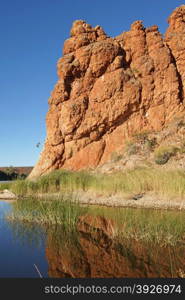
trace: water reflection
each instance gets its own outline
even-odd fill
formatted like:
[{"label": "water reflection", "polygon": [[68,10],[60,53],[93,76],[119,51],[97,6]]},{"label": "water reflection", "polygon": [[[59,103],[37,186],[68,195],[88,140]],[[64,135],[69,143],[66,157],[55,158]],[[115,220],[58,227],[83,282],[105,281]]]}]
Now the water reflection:
[{"label": "water reflection", "polygon": [[[62,232],[61,228],[55,228],[54,231],[48,232],[47,240],[46,255],[49,266],[49,277],[106,277],[178,277],[182,276],[185,269],[185,245],[174,248],[169,246],[163,247],[158,246],[154,248],[152,244],[143,244],[142,242],[130,241],[114,237],[111,222],[102,217],[98,217],[95,221],[91,216],[86,218],[85,222],[79,222],[78,227],[78,231],[75,235],[67,235]],[[55,236],[61,237],[56,244]]]},{"label": "water reflection", "polygon": [[[152,242],[143,242],[125,238],[116,234],[117,232],[116,224],[109,218],[101,216],[87,215],[80,217],[76,227],[71,230],[65,227],[59,226],[41,226],[27,222],[13,222],[1,218],[0,225],[0,277],[38,277],[33,265],[36,264],[43,277],[57,277],[61,278],[68,277],[80,278],[111,277],[185,277],[185,242],[177,243],[175,247],[167,245],[153,245]],[[1,215],[6,213],[11,209],[10,204],[0,202],[0,209]]]},{"label": "water reflection", "polygon": [[23,223],[19,222],[15,221],[17,222],[8,221],[8,219],[6,222],[8,226],[12,233],[13,241],[19,243],[20,245],[20,247],[22,247],[26,245],[30,247],[39,249],[45,247],[46,231],[44,227],[42,226],[41,226],[26,222]]}]

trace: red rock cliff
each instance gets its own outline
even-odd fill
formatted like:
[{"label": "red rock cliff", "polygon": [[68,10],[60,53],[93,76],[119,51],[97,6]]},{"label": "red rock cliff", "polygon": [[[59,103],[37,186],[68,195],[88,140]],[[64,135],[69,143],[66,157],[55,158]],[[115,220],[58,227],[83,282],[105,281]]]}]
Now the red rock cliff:
[{"label": "red rock cliff", "polygon": [[157,25],[145,29],[141,21],[137,21],[132,24],[130,31],[124,32],[115,38],[108,37],[100,26],[93,28],[85,22],[80,20],[74,22],[71,31],[71,37],[64,42],[63,57],[59,59],[57,66],[59,79],[49,99],[49,109],[46,120],[47,124],[47,136],[43,152],[30,177],[38,176],[55,169],[62,168],[76,170],[87,168],[94,168],[109,160],[112,152],[119,150],[124,145],[124,141],[135,132],[146,130],[160,130],[178,113],[184,110],[185,68],[185,6],[183,5],[175,10],[168,19],[169,26],[164,37],[159,31]]}]

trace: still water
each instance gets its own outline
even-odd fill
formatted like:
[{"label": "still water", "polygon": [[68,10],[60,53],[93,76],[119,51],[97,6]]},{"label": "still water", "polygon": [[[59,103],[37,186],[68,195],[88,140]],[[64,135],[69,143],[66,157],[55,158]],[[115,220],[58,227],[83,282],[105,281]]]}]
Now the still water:
[{"label": "still water", "polygon": [[[35,241],[29,239],[34,239],[34,232],[29,232],[33,235],[30,238],[29,233],[24,232],[24,227],[20,225],[19,229],[19,224],[12,226],[12,224],[6,221],[4,217],[11,209],[11,203],[4,201],[0,201],[0,277],[38,277],[39,275],[34,264],[38,267],[43,277],[48,277],[48,264],[45,255],[45,236],[43,231],[39,227],[35,226],[35,231],[38,237],[39,234],[39,244]],[[20,234],[17,233],[21,230]]]},{"label": "still water", "polygon": [[[76,278],[119,277],[185,277],[185,243],[182,241],[174,247],[167,245],[158,246],[150,244],[143,244],[141,241],[133,240],[116,239],[114,223],[109,219],[102,216],[97,216],[89,215],[82,218],[83,222],[78,223],[77,231],[73,232],[66,231],[60,226],[56,226],[42,227],[36,224],[32,224],[28,222],[11,222],[6,218],[6,214],[10,212],[12,208],[12,201],[0,201],[0,277],[31,277],[51,277],[68,278],[72,277]],[[179,215],[182,221],[179,225],[184,231],[184,215]],[[127,211],[123,209],[123,213]],[[136,221],[136,227],[138,226]]]}]

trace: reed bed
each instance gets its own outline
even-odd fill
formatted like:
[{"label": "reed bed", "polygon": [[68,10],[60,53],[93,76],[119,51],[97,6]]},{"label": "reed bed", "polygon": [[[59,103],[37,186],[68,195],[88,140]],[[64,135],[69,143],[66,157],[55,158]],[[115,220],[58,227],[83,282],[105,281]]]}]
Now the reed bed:
[{"label": "reed bed", "polygon": [[[75,195],[80,191],[98,191],[105,195],[123,193],[138,193],[151,191],[158,196],[162,196],[168,199],[178,198],[183,199],[185,196],[185,172],[182,170],[171,170],[143,168],[138,168],[114,174],[97,174],[83,171],[79,172],[75,172],[62,170],[55,171],[47,175],[41,177],[34,181],[28,180],[18,180],[14,181],[9,185],[9,189],[17,195],[24,197],[26,196],[30,199],[19,200],[13,204],[13,211],[9,219],[51,224],[60,224],[70,226],[75,226],[77,220],[80,215],[87,212],[91,214],[95,210],[99,214],[114,219],[119,225],[119,229],[117,233],[130,239],[140,239],[154,241],[157,243],[165,243],[174,244],[185,239],[185,216],[184,212],[171,212],[147,210],[118,209],[111,209],[105,210],[80,206]],[[41,194],[48,196],[42,200],[34,199]],[[57,197],[54,202],[53,193],[56,193]],[[29,197],[35,197],[31,200]]]},{"label": "reed bed", "polygon": [[104,217],[107,221],[111,220],[113,226],[114,238],[139,241],[147,242],[153,245],[156,244],[160,244],[160,246],[170,245],[175,247],[178,243],[185,248],[185,212],[181,211],[161,211],[141,209],[121,208],[109,208],[94,206],[80,206],[79,203],[74,201],[75,200],[71,198],[64,197],[61,199],[44,200],[32,199],[18,200],[12,204],[12,211],[7,216],[8,220],[24,223],[36,223],[42,225],[62,225],[62,227],[67,229],[67,231],[76,230],[76,225],[80,216],[89,214],[93,217]]},{"label": "reed bed", "polygon": [[[36,181],[26,180],[17,180],[9,184],[9,189],[17,195],[24,197],[25,196],[33,196],[35,197],[40,194],[57,193],[84,191],[99,191],[104,195],[113,194],[138,193],[151,191],[158,196],[169,198],[185,198],[185,171],[181,170],[170,170],[146,168],[137,168],[133,170],[127,170],[122,172],[111,174],[97,174],[83,171],[79,172],[75,172],[62,170],[54,171],[47,175],[39,177]],[[2,189],[1,184],[0,189]]]},{"label": "reed bed", "polygon": [[1,183],[0,181],[0,190],[9,189],[11,187],[12,183],[13,182],[3,182]]},{"label": "reed bed", "polygon": [[79,216],[85,213],[86,209],[80,206],[77,202],[71,201],[71,198],[63,197],[62,198],[53,200],[40,200],[32,198],[28,199],[20,199],[12,204],[12,211],[7,215],[7,219],[10,221],[28,222],[33,223],[52,225],[60,225],[65,226],[71,228],[75,227],[77,221]]},{"label": "reed bed", "polygon": [[[44,236],[47,237],[47,247],[51,246],[53,253],[66,254],[69,259],[70,252],[75,257],[84,259],[81,244],[81,237],[86,237],[93,247],[96,245],[96,249],[102,249],[103,242],[114,251],[120,255],[124,256],[134,268],[143,268],[142,262],[138,267],[136,256],[144,253],[144,263],[150,266],[155,265],[161,278],[164,274],[164,261],[165,263],[165,271],[167,267],[172,277],[184,277],[184,271],[181,267],[181,262],[184,256],[185,242],[185,229],[184,218],[185,214],[183,212],[161,211],[134,209],[117,209],[97,207],[88,207],[84,208],[71,206],[63,201],[53,200],[48,200],[28,199],[26,200],[19,200],[13,207],[13,219],[11,214],[8,218],[13,229],[15,237],[19,239],[24,246],[25,240],[30,242],[30,246],[35,244],[39,247],[43,242]],[[108,223],[111,218],[115,231],[114,235],[110,235],[112,242],[106,237],[106,228],[102,227],[102,236],[101,233],[101,228],[97,229],[97,236],[92,221],[92,233],[88,230],[86,235],[78,229],[76,225],[80,215],[85,213],[92,216],[106,218]],[[163,252],[166,254],[163,261]],[[106,224],[106,222],[101,222],[98,224]],[[47,226],[39,226],[41,221],[41,224]],[[10,221],[16,221],[15,223]]]},{"label": "reed bed", "polygon": [[169,245],[174,246],[179,243],[181,246],[185,247],[185,212],[181,211],[167,211],[147,209],[118,208],[114,209],[112,208],[98,207],[91,207],[90,209],[91,215],[104,217],[113,221],[115,231],[114,234],[116,237],[123,238],[129,240],[141,241],[153,244],[160,244],[160,246],[164,246]]}]

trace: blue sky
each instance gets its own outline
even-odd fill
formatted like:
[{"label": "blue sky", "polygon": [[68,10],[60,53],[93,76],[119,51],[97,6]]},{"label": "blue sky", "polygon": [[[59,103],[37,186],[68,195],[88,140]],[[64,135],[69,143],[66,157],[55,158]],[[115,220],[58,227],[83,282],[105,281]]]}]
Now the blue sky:
[{"label": "blue sky", "polygon": [[[110,1],[106,0],[95,0],[91,1],[83,0],[2,0],[0,3],[0,166],[25,166],[34,165],[37,161],[39,157],[39,153],[42,149],[46,133],[45,122],[45,118],[48,108],[48,99],[53,88],[57,80],[56,69],[56,62],[62,54],[63,41],[68,37],[73,20],[82,19],[93,26],[101,25],[107,34],[114,37],[124,31],[129,30],[131,23],[136,20],[143,20],[145,27],[157,24],[161,32],[164,33],[167,27],[167,18],[176,7],[184,4],[183,1],[167,0],[169,1],[153,0],[131,0],[127,1],[119,0]],[[36,144],[40,142],[41,146],[37,149]]]}]

